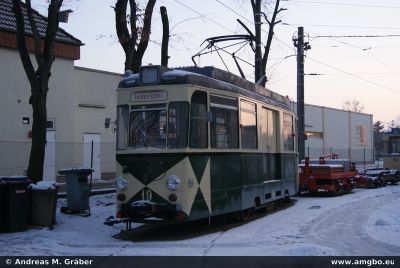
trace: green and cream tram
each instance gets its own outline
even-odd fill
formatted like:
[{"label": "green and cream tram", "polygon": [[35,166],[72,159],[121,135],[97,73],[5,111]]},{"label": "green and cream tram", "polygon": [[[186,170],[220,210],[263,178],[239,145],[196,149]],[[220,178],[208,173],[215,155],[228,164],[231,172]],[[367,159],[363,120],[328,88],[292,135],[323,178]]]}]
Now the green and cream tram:
[{"label": "green and cream tram", "polygon": [[165,70],[159,66],[144,66],[138,74],[127,73],[119,84],[117,102],[117,148],[116,152],[117,174],[116,186],[117,210],[117,217],[132,222],[155,218],[176,221],[188,221],[236,212],[244,212],[264,207],[268,204],[295,194],[297,190],[297,160],[295,136],[295,116],[292,109],[292,104],[287,98],[226,72],[212,67],[193,67],[171,70]]}]

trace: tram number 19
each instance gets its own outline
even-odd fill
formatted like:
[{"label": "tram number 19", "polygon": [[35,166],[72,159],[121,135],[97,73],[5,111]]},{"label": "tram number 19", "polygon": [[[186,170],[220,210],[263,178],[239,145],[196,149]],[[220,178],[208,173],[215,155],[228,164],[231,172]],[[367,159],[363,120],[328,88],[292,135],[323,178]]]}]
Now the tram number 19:
[{"label": "tram number 19", "polygon": [[152,197],[152,191],[148,189],[147,190],[143,189],[141,193],[142,197],[142,201],[143,200],[151,201]]}]

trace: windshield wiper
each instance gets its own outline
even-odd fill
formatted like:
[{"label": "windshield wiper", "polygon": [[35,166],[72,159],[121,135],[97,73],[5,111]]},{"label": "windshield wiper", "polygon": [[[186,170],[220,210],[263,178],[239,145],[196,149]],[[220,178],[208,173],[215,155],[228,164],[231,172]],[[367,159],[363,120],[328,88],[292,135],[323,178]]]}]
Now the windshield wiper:
[{"label": "windshield wiper", "polygon": [[143,143],[143,144],[146,148],[148,146],[147,143],[147,136],[145,130],[141,129],[140,132],[140,138],[142,139]]}]

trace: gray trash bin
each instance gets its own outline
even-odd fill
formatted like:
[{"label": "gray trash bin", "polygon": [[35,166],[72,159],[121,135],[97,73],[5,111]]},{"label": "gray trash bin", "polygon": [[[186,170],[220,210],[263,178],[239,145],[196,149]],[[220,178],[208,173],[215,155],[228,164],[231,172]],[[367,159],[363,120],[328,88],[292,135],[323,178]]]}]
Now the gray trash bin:
[{"label": "gray trash bin", "polygon": [[61,212],[68,213],[84,213],[90,210],[89,202],[90,192],[90,186],[88,182],[88,176],[92,173],[93,169],[84,169],[73,168],[69,169],[60,170],[59,174],[66,176],[66,187],[67,203],[67,207],[61,208]]}]

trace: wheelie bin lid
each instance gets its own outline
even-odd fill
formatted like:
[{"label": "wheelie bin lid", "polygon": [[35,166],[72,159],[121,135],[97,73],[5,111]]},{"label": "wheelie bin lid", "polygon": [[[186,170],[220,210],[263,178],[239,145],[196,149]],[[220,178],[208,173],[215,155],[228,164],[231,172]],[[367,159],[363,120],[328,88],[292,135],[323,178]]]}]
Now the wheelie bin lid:
[{"label": "wheelie bin lid", "polygon": [[31,190],[36,191],[54,191],[57,189],[58,185],[56,182],[52,181],[39,181],[34,184],[32,183],[28,186]]},{"label": "wheelie bin lid", "polygon": [[13,176],[0,176],[0,183],[1,181],[6,182],[25,182],[29,181],[27,176],[15,175]]},{"label": "wheelie bin lid", "polygon": [[60,170],[57,172],[61,175],[75,174],[80,175],[88,175],[93,172],[93,170],[89,168],[69,168],[71,169],[66,169]]}]

